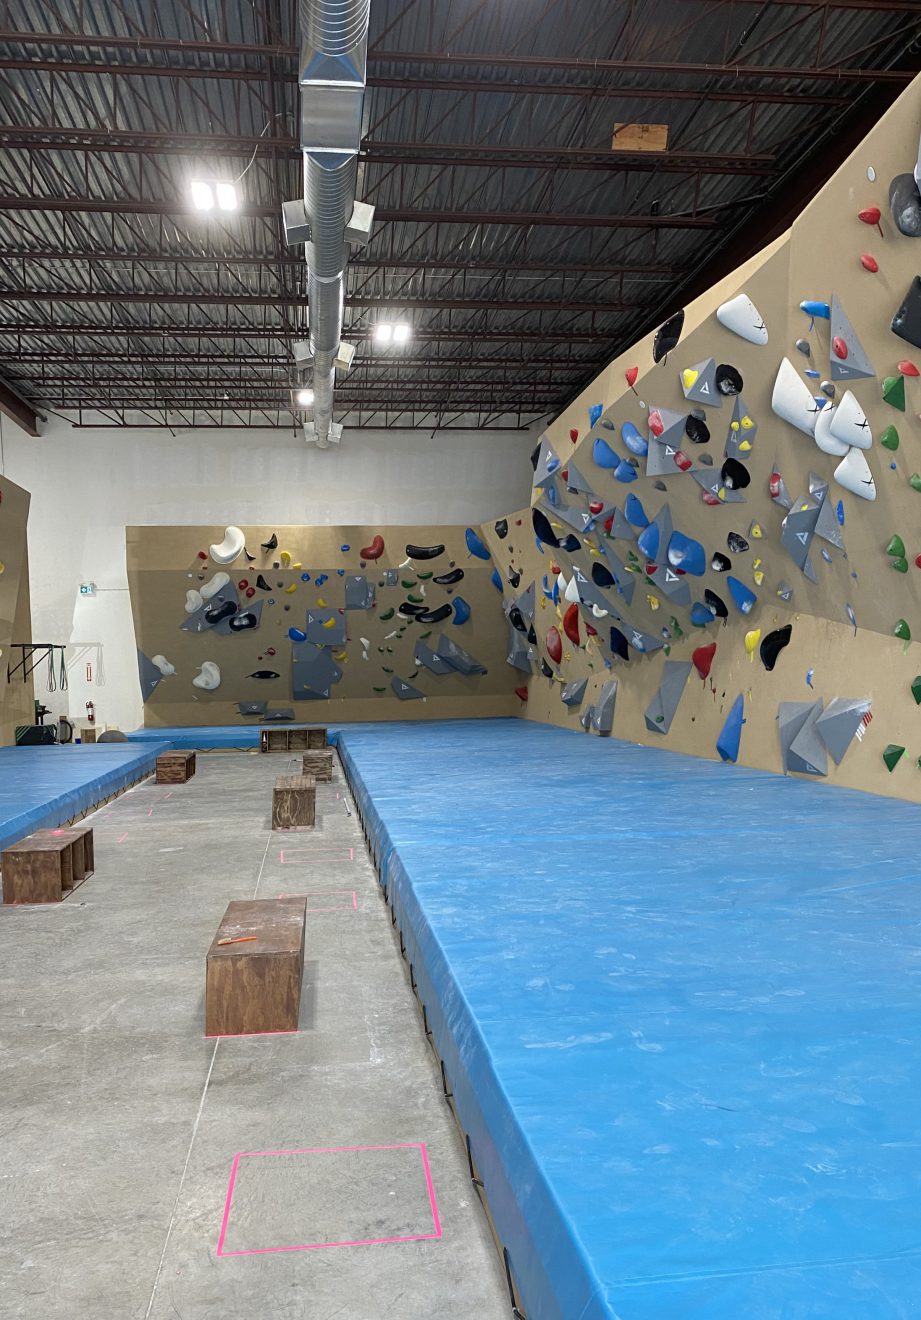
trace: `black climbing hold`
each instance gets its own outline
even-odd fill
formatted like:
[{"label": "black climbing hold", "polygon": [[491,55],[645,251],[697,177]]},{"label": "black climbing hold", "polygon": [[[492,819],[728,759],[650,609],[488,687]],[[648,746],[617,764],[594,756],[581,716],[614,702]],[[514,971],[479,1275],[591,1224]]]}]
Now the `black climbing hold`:
[{"label": "black climbing hold", "polygon": [[279,678],[281,676],[276,671],[266,670],[258,670],[249,674],[248,677],[261,680],[270,680]]},{"label": "black climbing hold", "polygon": [[653,484],[654,489],[656,489],[662,492],[667,492],[667,487],[664,482],[660,480],[656,480]]},{"label": "black climbing hold", "polygon": [[921,193],[912,173],[896,175],[892,180],[889,191],[889,204],[893,222],[900,233],[908,237],[921,237]]},{"label": "black climbing hold", "polygon": [[266,591],[271,591],[272,589],[270,585],[266,580],[264,576],[260,573],[257,577],[256,582],[256,586],[260,589]]},{"label": "black climbing hold", "polygon": [[464,570],[460,569],[456,569],[448,573],[434,577],[434,583],[445,586],[455,584],[461,581],[464,577]]},{"label": "black climbing hold", "polygon": [[257,627],[259,621],[257,615],[249,610],[238,614],[230,619],[229,625],[231,632],[240,632],[252,629]]},{"label": "black climbing hold", "polygon": [[616,627],[612,626],[610,630],[610,648],[613,654],[628,662],[629,659],[629,647],[627,639],[624,633]]},{"label": "black climbing hold", "polygon": [[408,602],[403,602],[398,609],[398,613],[404,617],[417,618],[426,613],[427,613],[427,607],[423,605],[416,605]]},{"label": "black climbing hold", "polygon": [[274,532],[267,542],[262,544],[261,548],[268,552],[277,548],[278,544],[277,536]]},{"label": "black climbing hold", "polygon": [[730,364],[718,364],[716,368],[715,379],[717,390],[721,395],[731,397],[740,394],[744,383],[740,372]]},{"label": "black climbing hold", "polygon": [[591,574],[593,583],[601,588],[610,588],[616,586],[616,580],[608,568],[603,564],[596,560],[592,566]]},{"label": "black climbing hold", "polygon": [[704,594],[707,607],[717,618],[728,618],[728,610],[726,605],[722,598],[710,589],[706,589]]},{"label": "black climbing hold", "polygon": [[559,542],[559,548],[569,553],[575,553],[581,549],[581,543],[577,537],[570,532],[562,542]]},{"label": "black climbing hold", "polygon": [[445,549],[444,544],[439,544],[427,547],[423,547],[410,544],[407,544],[405,548],[406,555],[413,559],[428,560],[436,558],[443,554]]},{"label": "black climbing hold", "polygon": [[418,621],[425,624],[438,623],[451,616],[452,612],[452,605],[445,604],[433,610],[428,610],[415,616]]},{"label": "black climbing hold", "polygon": [[553,531],[549,520],[541,510],[535,507],[532,511],[532,521],[535,534],[539,541],[554,548],[558,548],[560,543]]},{"label": "black climbing hold", "polygon": [[684,326],[685,314],[683,309],[676,313],[660,326],[655,335],[653,345],[653,358],[656,363],[660,362],[663,358],[677,346]]},{"label": "black climbing hold", "polygon": [[496,521],[494,525],[494,529],[497,535],[501,539],[505,539],[508,534],[508,520],[503,518]]},{"label": "black climbing hold", "polygon": [[252,554],[244,547],[244,552],[247,562],[255,562],[256,556]]},{"label": "black climbing hold", "polygon": [[204,613],[204,618],[206,622],[212,625],[216,624],[236,613],[238,608],[235,602],[231,600],[226,600],[215,605],[209,606]]},{"label": "black climbing hold", "polygon": [[746,488],[750,483],[751,477],[749,472],[745,466],[734,458],[727,458],[721,468],[721,478],[724,485],[729,489],[736,490]]},{"label": "black climbing hold", "polygon": [[512,626],[518,631],[524,633],[527,631],[527,625],[518,605],[513,605],[508,612],[508,619]]},{"label": "black climbing hold", "polygon": [[734,554],[739,554],[747,552],[750,548],[747,540],[739,534],[734,532],[729,532],[727,536],[727,546],[730,552]]},{"label": "black climbing hold", "polygon": [[541,656],[540,665],[542,675],[547,678],[551,678],[554,677],[554,672],[550,667],[546,660]]},{"label": "black climbing hold", "polygon": [[711,569],[715,572],[724,572],[729,570],[732,566],[731,560],[725,555],[719,552],[715,552],[711,560]]},{"label": "black climbing hold", "polygon": [[529,628],[527,634],[527,639],[532,645],[537,643],[537,637],[535,628],[534,628],[533,623]]},{"label": "black climbing hold", "polygon": [[699,444],[705,444],[709,442],[711,434],[706,422],[693,414],[689,414],[685,422],[685,434],[692,443]]},{"label": "black climbing hold", "polygon": [[760,645],[760,657],[766,670],[772,671],[780,653],[790,642],[792,634],[792,625],[788,624],[772,632],[763,638]]},{"label": "black climbing hold", "polygon": [[915,347],[921,348],[921,277],[915,276],[905,297],[891,324],[892,332]]},{"label": "black climbing hold", "polygon": [[521,575],[517,570],[510,569],[507,575],[508,581],[511,586],[516,589],[520,585]]}]

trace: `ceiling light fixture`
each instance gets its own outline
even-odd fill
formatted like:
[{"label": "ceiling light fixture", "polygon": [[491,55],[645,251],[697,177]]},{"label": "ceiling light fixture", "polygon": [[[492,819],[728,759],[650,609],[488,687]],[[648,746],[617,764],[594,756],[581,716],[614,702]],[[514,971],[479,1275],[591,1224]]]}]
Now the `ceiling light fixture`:
[{"label": "ceiling light fixture", "polygon": [[192,180],[190,184],[190,194],[193,206],[197,211],[208,212],[216,209],[225,212],[232,212],[238,209],[238,199],[234,183],[229,181],[205,180]]},{"label": "ceiling light fixture", "polygon": [[377,322],[374,327],[374,340],[381,344],[389,344],[404,345],[409,341],[411,330],[409,323],[395,323]]},{"label": "ceiling light fixture", "polygon": [[297,391],[295,396],[297,405],[305,408],[313,406],[314,401],[314,390],[307,388],[302,388]]}]

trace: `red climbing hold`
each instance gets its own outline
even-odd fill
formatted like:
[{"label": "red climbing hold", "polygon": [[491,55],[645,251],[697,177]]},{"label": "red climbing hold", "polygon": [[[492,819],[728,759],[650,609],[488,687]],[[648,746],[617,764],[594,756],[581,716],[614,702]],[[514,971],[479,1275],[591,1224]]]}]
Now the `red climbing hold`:
[{"label": "red climbing hold", "polygon": [[628,385],[632,390],[634,388],[638,375],[638,366],[634,366],[627,369],[625,373],[625,378]]},{"label": "red climbing hold", "polygon": [[651,577],[656,573],[658,566],[657,564],[651,561],[647,561],[644,567],[644,571],[647,576]]},{"label": "red climbing hold", "polygon": [[569,474],[568,468],[563,468],[561,471],[561,476],[564,482],[568,482]]},{"label": "red climbing hold", "polygon": [[677,467],[682,471],[688,471],[692,466],[692,460],[680,450],[674,455],[674,461]]},{"label": "red climbing hold", "polygon": [[868,225],[876,225],[882,237],[882,230],[880,222],[881,218],[881,211],[879,207],[874,206],[865,208],[858,212],[858,218],[864,223]]},{"label": "red climbing hold", "polygon": [[917,377],[921,374],[915,364],[909,360],[903,360],[898,363],[898,371],[904,376],[913,377]]},{"label": "red climbing hold", "polygon": [[563,618],[563,628],[567,638],[577,645],[581,643],[579,628],[579,611],[578,606],[574,601],[567,609]]},{"label": "red climbing hold", "polygon": [[860,263],[864,269],[871,273],[878,273],[879,269],[879,265],[876,259],[870,253],[866,253],[860,256]]},{"label": "red climbing hold", "polygon": [[559,565],[555,563],[551,563],[551,570],[554,575],[559,575],[561,569]]},{"label": "red climbing hold", "polygon": [[197,558],[203,561],[206,561],[208,557],[207,553],[203,551],[199,551]]},{"label": "red climbing hold", "polygon": [[562,658],[562,640],[559,632],[555,626],[551,626],[547,633],[546,640],[546,648],[550,658],[554,663],[559,664]]},{"label": "red climbing hold", "polygon": [[360,558],[368,560],[376,560],[381,557],[385,548],[385,544],[383,538],[378,534],[373,539],[371,543],[368,547],[362,548],[359,552]]},{"label": "red climbing hold", "polygon": [[515,695],[523,702],[527,702],[529,694],[528,688],[524,686],[514,688]]},{"label": "red climbing hold", "polygon": [[649,413],[648,422],[649,429],[656,438],[661,435],[665,429],[663,420],[659,409],[652,409]]},{"label": "red climbing hold", "polygon": [[915,557],[915,565],[921,569],[921,554]]},{"label": "red climbing hold", "polygon": [[710,506],[716,506],[720,504],[720,501],[717,496],[706,490],[702,489],[701,494],[703,502]]},{"label": "red climbing hold", "polygon": [[614,518],[613,512],[608,519],[604,522],[603,526],[606,533],[610,534],[612,533]]},{"label": "red climbing hold", "polygon": [[841,360],[846,360],[848,356],[848,348],[846,342],[839,336],[835,336],[832,341],[832,345],[833,351],[836,357]]},{"label": "red climbing hold", "polygon": [[571,441],[574,445],[577,442],[579,434],[578,430],[576,428],[572,428],[569,433]]},{"label": "red climbing hold", "polygon": [[695,649],[692,654],[692,662],[700,678],[704,681],[708,677],[718,645],[714,642]]},{"label": "red climbing hold", "polygon": [[594,500],[589,503],[589,510],[592,515],[598,515],[603,510],[604,506],[603,501],[598,500]]},{"label": "red climbing hold", "polygon": [[585,625],[586,634],[593,637],[598,635],[597,630],[590,624],[586,620]]},{"label": "red climbing hold", "polygon": [[769,482],[769,492],[771,497],[775,499],[780,495],[782,487],[782,478],[779,471],[773,470]]},{"label": "red climbing hold", "polygon": [[255,596],[255,588],[251,587],[247,587],[245,590],[245,594],[246,598],[250,599]]}]

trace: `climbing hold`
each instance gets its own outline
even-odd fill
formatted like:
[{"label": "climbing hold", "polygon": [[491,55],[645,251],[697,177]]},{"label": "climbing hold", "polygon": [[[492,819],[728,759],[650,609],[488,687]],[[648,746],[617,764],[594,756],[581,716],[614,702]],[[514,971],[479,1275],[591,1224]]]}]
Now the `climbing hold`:
[{"label": "climbing hold", "polygon": [[[705,606],[714,617],[724,619],[728,618],[728,609],[725,603],[718,594],[709,589],[705,589]],[[735,579],[727,579],[728,582]]]},{"label": "climbing hold", "polygon": [[884,447],[893,452],[898,450],[900,441],[899,433],[896,427],[890,424],[884,430],[880,436],[880,444]]},{"label": "climbing hold", "polygon": [[835,356],[840,360],[846,360],[848,356],[848,348],[846,343],[843,338],[839,336],[835,336],[832,341],[832,349]]},{"label": "climbing hold", "polygon": [[746,553],[749,549],[749,543],[744,537],[737,533],[732,531],[727,534],[727,547],[731,553],[736,554]]},{"label": "climbing hold", "polygon": [[[921,675],[917,675],[912,681],[911,685],[911,691],[917,705],[921,705]],[[158,657],[154,657],[154,662],[156,665]]]},{"label": "climbing hold", "polygon": [[208,607],[204,612],[204,618],[206,622],[212,626],[230,617],[236,613],[238,607],[234,600],[224,600],[215,605]]},{"label": "climbing hold", "polygon": [[755,593],[745,584],[738,579],[730,575],[727,579],[727,585],[733,601],[740,613],[746,615],[750,612],[757,600]]},{"label": "climbing hold", "polygon": [[885,402],[900,411],[904,412],[906,408],[905,377],[901,374],[897,376],[890,376],[883,379],[882,384],[882,396]]},{"label": "climbing hold", "polygon": [[[907,573],[908,569],[908,564],[906,559],[902,557],[894,557],[890,559],[890,565],[894,571],[902,573]],[[915,558],[915,565],[921,568],[921,554]]]},{"label": "climbing hold", "polygon": [[452,605],[454,614],[452,622],[455,626],[461,625],[469,620],[471,613],[470,605],[462,597],[458,596],[453,599]]},{"label": "climbing hold", "polygon": [[[648,442],[641,434],[634,424],[628,421],[621,426],[621,437],[625,446],[629,452],[638,457],[645,457],[648,452]],[[599,466],[606,466],[604,463]]]},{"label": "climbing hold", "polygon": [[[350,549],[350,544],[343,544],[339,546],[342,553],[348,553]],[[300,565],[296,563],[295,567],[300,567]]]},{"label": "climbing hold", "polygon": [[882,758],[890,775],[897,764],[905,753],[906,747],[894,744],[888,744],[882,754]]},{"label": "climbing hold", "polygon": [[733,397],[740,394],[744,384],[741,374],[733,365],[724,363],[717,365],[715,372],[715,382],[718,393],[725,397]]},{"label": "climbing hold", "polygon": [[532,510],[532,521],[535,534],[539,542],[555,548],[559,546],[559,541],[553,531],[548,518],[539,508],[535,507]]},{"label": "climbing hold", "polygon": [[817,415],[819,410],[813,397],[788,358],[783,357],[773,387],[771,403],[772,411],[778,416],[809,436],[814,436]]},{"label": "climbing hold", "polygon": [[707,444],[712,436],[704,419],[692,413],[685,418],[684,433],[693,444]]},{"label": "climbing hold", "polygon": [[[444,553],[445,547],[442,543],[426,547],[408,544],[404,547],[406,555],[411,559],[429,560],[438,557]],[[468,548],[473,553],[477,553],[478,557],[485,559],[489,559],[489,552],[473,531],[468,528],[466,532]],[[471,534],[475,537],[478,544],[483,553],[473,551],[470,545]]]},{"label": "climbing hold", "polygon": [[625,380],[631,390],[633,390],[638,376],[639,369],[636,365],[627,369],[625,373]]},{"label": "climbing hold", "polygon": [[282,567],[287,568],[290,564],[292,560],[292,556],[290,552],[286,550],[281,550],[279,553],[279,559]]},{"label": "climbing hold", "polygon": [[834,478],[844,489],[869,501],[876,500],[875,482],[862,450],[853,446],[834,470]]},{"label": "climbing hold", "polygon": [[296,591],[297,587],[297,583],[292,583],[285,588],[285,594],[292,594]]},{"label": "climbing hold", "polygon": [[559,664],[562,659],[562,639],[558,630],[555,626],[551,626],[546,635],[546,646],[547,652],[550,658],[555,664]]},{"label": "climbing hold", "polygon": [[729,570],[732,566],[731,560],[720,552],[715,552],[711,560],[710,568],[715,572],[724,572]]},{"label": "climbing hold", "polygon": [[909,483],[914,490],[921,492],[921,474],[917,473],[913,473],[908,479]]},{"label": "climbing hold", "polygon": [[833,382],[826,380],[821,382],[820,388],[822,391],[828,398],[833,399],[836,394],[836,387]]},{"label": "climbing hold", "polygon": [[760,646],[760,657],[765,669],[769,672],[773,670],[780,653],[790,642],[792,635],[792,625],[788,624],[779,629],[772,631],[765,636]]},{"label": "climbing hold", "polygon": [[590,405],[588,412],[590,428],[595,426],[603,411],[603,404]]},{"label": "climbing hold", "polygon": [[768,334],[763,319],[750,298],[741,293],[717,307],[716,315],[719,322],[728,329],[748,342],[757,345],[765,345],[768,341]]},{"label": "climbing hold", "polygon": [[756,586],[760,586],[762,584],[764,577],[764,573],[761,567],[763,561],[759,558],[755,558],[753,561],[753,578]]},{"label": "climbing hold", "polygon": [[628,462],[624,459],[617,467],[614,472],[615,479],[624,484],[628,484],[637,479],[637,473],[635,468]]},{"label": "climbing hold", "polygon": [[200,593],[196,590],[189,590],[186,594],[186,599],[184,609],[187,614],[191,614],[200,609],[204,602]]},{"label": "climbing hold", "polygon": [[746,721],[743,716],[744,710],[744,699],[741,693],[735,700],[724,723],[716,743],[716,749],[722,761],[736,763],[739,753],[742,728]]},{"label": "climbing hold", "polygon": [[394,617],[395,611],[393,606],[386,611],[382,612],[379,617],[381,621],[388,621]]},{"label": "climbing hold", "polygon": [[860,263],[863,268],[870,273],[878,273],[879,269],[879,263],[871,254],[865,253],[860,256]]},{"label": "climbing hold", "polygon": [[362,559],[374,561],[380,558],[384,551],[385,547],[384,538],[377,533],[372,540],[369,546],[360,549],[359,554]]},{"label": "climbing hold", "polygon": [[811,358],[811,346],[808,340],[800,338],[795,341],[795,346],[807,359]]},{"label": "climbing hold", "polygon": [[574,444],[577,442],[579,434],[578,429],[572,427],[569,432],[569,436],[572,443]]},{"label": "climbing hold", "polygon": [[206,690],[216,690],[221,684],[221,672],[219,667],[216,663],[209,661],[204,661],[200,667],[200,671],[197,676],[192,679],[192,684],[198,688]]},{"label": "climbing hold", "polygon": [[627,522],[635,527],[644,528],[650,523],[639,497],[630,492],[625,499],[624,512]]},{"label": "climbing hold", "polygon": [[899,372],[903,375],[909,377],[916,378],[921,374],[917,366],[909,360],[901,360],[897,365]]},{"label": "climbing hold", "polygon": [[581,644],[579,628],[579,616],[578,605],[573,602],[567,609],[563,617],[563,630],[568,639],[577,645]]},{"label": "climbing hold", "polygon": [[514,691],[515,695],[523,702],[527,702],[529,694],[528,689],[526,686],[515,687]]},{"label": "climbing hold", "polygon": [[700,543],[678,531],[673,531],[667,547],[667,556],[668,562],[672,567],[695,576],[702,576],[706,570],[706,560],[704,548]]},{"label": "climbing hold", "polygon": [[271,536],[267,542],[261,544],[261,548],[267,552],[274,550],[278,544],[277,535],[273,532]]},{"label": "climbing hold", "polygon": [[593,441],[592,458],[596,465],[605,469],[616,469],[622,461],[620,457],[604,438],[598,437]]},{"label": "climbing hold", "polygon": [[879,207],[875,206],[870,206],[862,209],[858,213],[858,219],[865,224],[877,227],[881,237],[884,235],[881,226],[881,211]]},{"label": "climbing hold", "polygon": [[231,631],[235,633],[255,629],[259,623],[259,617],[256,612],[248,611],[235,614],[229,621],[229,627]]},{"label": "climbing hold", "polygon": [[653,343],[653,356],[654,362],[658,363],[677,346],[684,326],[685,314],[683,309],[676,313],[660,326],[655,335]]},{"label": "climbing hold", "polygon": [[905,642],[911,641],[911,633],[909,625],[905,619],[899,619],[893,629],[894,635]]},{"label": "climbing hold", "polygon": [[205,583],[200,589],[200,593],[203,600],[209,600],[230,584],[230,576],[222,571],[213,575],[209,582]]},{"label": "climbing hold", "polygon": [[288,636],[292,641],[300,643],[307,641],[306,633],[300,629],[295,627],[288,628]]},{"label": "climbing hold", "polygon": [[494,524],[494,529],[499,539],[506,539],[509,530],[507,519],[503,518],[498,520]]},{"label": "climbing hold", "polygon": [[451,605],[446,603],[439,607],[431,610],[424,611],[416,615],[417,620],[421,623],[426,624],[439,623],[446,619],[451,615],[452,611]]},{"label": "climbing hold", "polygon": [[[834,411],[829,426],[830,436],[845,445],[868,450],[872,445],[872,435],[865,413],[850,390],[846,390]],[[819,419],[817,419],[816,434],[818,439]]]},{"label": "climbing hold", "polygon": [[717,647],[715,641],[697,648],[692,652],[692,662],[700,678],[705,681],[709,675]]},{"label": "climbing hold", "polygon": [[745,466],[734,458],[726,458],[721,467],[721,478],[724,486],[730,490],[740,490],[745,488],[750,484],[751,474]]},{"label": "climbing hold", "polygon": [[761,639],[761,628],[747,631],[744,638],[744,644],[746,652],[749,656],[751,663],[753,660],[754,651]]},{"label": "climbing hold", "polygon": [[664,420],[660,411],[658,408],[654,408],[649,411],[648,420],[649,431],[657,438],[662,435],[665,428]]},{"label": "climbing hold", "polygon": [[899,534],[893,534],[888,544],[886,551],[887,555],[904,558],[906,552],[904,543]]},{"label": "climbing hold", "polygon": [[831,310],[829,303],[818,300],[806,300],[799,302],[800,310],[814,319],[821,319],[830,320]]}]

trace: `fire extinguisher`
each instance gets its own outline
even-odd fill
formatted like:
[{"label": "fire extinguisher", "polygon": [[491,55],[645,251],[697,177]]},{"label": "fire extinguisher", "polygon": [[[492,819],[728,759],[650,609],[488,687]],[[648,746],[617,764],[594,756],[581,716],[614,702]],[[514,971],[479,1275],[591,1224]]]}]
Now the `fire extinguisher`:
[{"label": "fire extinguisher", "polygon": [[87,719],[90,724],[95,724],[95,709],[94,704],[91,700],[86,703],[86,709]]}]

